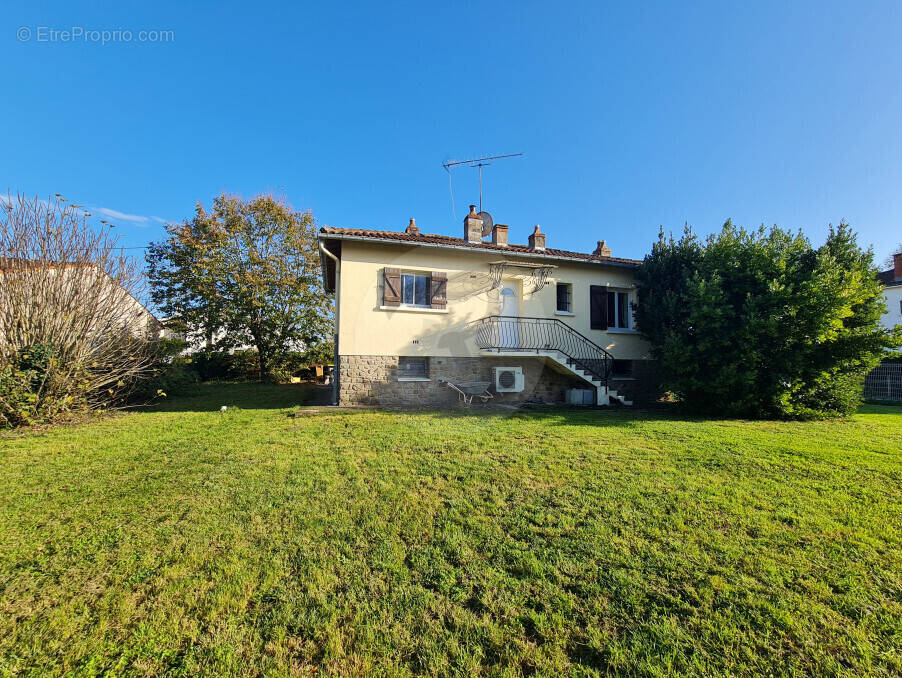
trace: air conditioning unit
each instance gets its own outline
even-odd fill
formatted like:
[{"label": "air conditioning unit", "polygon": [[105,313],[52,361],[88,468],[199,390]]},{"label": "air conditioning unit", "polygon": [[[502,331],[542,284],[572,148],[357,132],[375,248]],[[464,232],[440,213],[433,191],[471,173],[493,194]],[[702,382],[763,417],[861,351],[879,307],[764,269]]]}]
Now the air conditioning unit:
[{"label": "air conditioning unit", "polygon": [[505,393],[522,392],[525,387],[525,381],[522,368],[518,367],[494,367],[494,381],[495,391],[499,393]]}]

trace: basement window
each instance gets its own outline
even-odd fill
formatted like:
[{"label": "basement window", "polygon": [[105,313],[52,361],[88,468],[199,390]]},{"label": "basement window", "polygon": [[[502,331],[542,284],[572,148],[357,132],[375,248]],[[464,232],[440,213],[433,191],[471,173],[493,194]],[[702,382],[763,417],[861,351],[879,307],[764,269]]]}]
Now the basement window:
[{"label": "basement window", "polygon": [[417,380],[429,380],[428,358],[424,357],[400,357],[398,364],[398,381]]}]

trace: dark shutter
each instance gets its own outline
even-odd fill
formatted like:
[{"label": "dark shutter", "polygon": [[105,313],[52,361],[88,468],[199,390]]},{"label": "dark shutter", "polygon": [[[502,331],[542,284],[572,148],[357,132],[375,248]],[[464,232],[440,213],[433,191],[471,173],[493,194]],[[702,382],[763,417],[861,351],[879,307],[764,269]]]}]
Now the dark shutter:
[{"label": "dark shutter", "polygon": [[592,285],[590,288],[590,329],[605,330],[608,328],[608,296],[607,287]]},{"label": "dark shutter", "polygon": [[383,297],[383,305],[388,306],[400,306],[401,277],[400,269],[394,268],[384,268],[384,274]]},{"label": "dark shutter", "polygon": [[445,309],[447,302],[446,296],[447,278],[447,274],[443,272],[431,272],[431,279],[430,307],[436,309]]}]

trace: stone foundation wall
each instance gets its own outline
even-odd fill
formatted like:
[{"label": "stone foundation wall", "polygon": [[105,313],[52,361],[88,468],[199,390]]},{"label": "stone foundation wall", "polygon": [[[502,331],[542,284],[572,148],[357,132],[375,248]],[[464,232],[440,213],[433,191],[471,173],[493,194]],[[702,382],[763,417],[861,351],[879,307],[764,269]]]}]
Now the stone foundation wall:
[{"label": "stone foundation wall", "polygon": [[[524,372],[525,389],[519,393],[500,393],[490,402],[514,404],[539,398],[550,403],[564,403],[566,399],[565,391],[569,388],[591,388],[587,382],[556,369],[551,362],[539,357],[429,357],[429,380],[419,381],[398,381],[398,356],[370,356],[340,355],[338,369],[339,405],[350,406],[360,405],[394,407],[449,407],[458,404],[458,394],[440,382],[484,381],[493,383],[493,367],[520,367]],[[629,378],[623,379],[612,379],[609,386],[639,405],[651,405],[661,397],[653,361],[633,360]]]},{"label": "stone foundation wall", "polygon": [[368,356],[340,355],[339,360],[339,405],[374,405],[390,407],[447,407],[457,405],[458,394],[439,382],[446,380],[454,382],[471,381],[484,381],[493,383],[493,367],[520,367],[524,374],[525,388],[521,393],[496,393],[492,403],[516,403],[539,398],[552,403],[564,403],[566,388],[590,388],[587,383],[575,377],[557,371],[543,359],[538,357],[429,357],[429,381],[398,381],[398,356]]}]

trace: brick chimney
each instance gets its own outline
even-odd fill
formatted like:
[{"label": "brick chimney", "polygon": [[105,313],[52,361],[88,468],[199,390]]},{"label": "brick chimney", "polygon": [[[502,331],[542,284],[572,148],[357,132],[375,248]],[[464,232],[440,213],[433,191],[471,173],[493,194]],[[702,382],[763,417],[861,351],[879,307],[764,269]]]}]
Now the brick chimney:
[{"label": "brick chimney", "polygon": [[612,253],[611,249],[606,246],[606,240],[597,241],[597,246],[593,254],[594,256],[603,257],[611,257]]},{"label": "brick chimney", "polygon": [[416,226],[414,218],[410,218],[409,226],[405,229],[405,233],[411,235],[419,235],[421,230]]},{"label": "brick chimney", "polygon": [[894,271],[894,280],[898,281],[902,280],[902,252],[893,255]]},{"label": "brick chimney", "polygon": [[492,242],[493,244],[506,247],[508,244],[508,226],[501,224],[495,224],[492,230]]},{"label": "brick chimney", "polygon": [[464,237],[467,242],[474,243],[478,243],[482,242],[482,230],[483,224],[482,220],[477,214],[475,205],[470,205],[470,211],[464,220]]},{"label": "brick chimney", "polygon": [[528,238],[529,248],[534,250],[541,251],[545,251],[546,236],[540,230],[539,224],[535,225],[533,233]]}]

